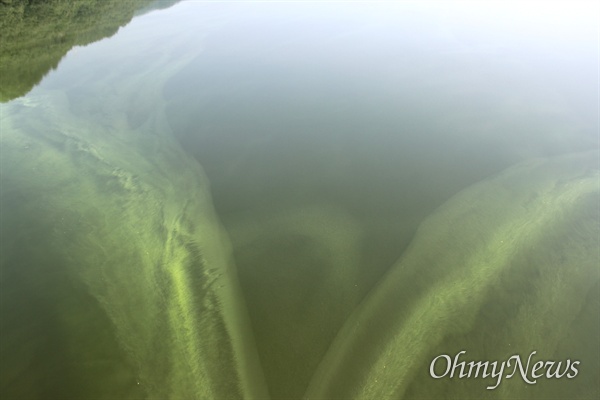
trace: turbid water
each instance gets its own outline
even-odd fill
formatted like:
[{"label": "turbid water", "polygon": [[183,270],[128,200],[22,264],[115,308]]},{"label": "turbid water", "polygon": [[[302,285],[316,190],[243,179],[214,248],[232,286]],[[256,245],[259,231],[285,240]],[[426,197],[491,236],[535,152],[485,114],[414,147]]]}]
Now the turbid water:
[{"label": "turbid water", "polygon": [[[596,399],[600,394],[600,184],[598,149],[598,26],[593,3],[577,9],[557,2],[544,10],[514,9],[501,4],[456,3],[452,8],[439,3],[253,3],[185,1],[174,5],[139,1],[121,12],[133,21],[102,40],[74,48],[26,94],[32,75],[1,93],[1,211],[0,397],[13,399],[508,399]],[[8,67],[34,58],[25,34],[24,42],[4,49]],[[94,11],[92,1],[52,14],[52,30],[64,15],[73,23]],[[505,370],[499,374],[469,373],[469,361]],[[13,9],[14,20],[28,22],[36,8]],[[466,364],[445,375],[446,357]]]}]

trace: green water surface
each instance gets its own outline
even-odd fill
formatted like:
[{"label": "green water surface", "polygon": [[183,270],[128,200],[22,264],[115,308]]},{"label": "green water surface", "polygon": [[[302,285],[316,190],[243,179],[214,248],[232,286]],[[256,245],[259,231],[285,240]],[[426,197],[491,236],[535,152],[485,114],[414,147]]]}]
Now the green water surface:
[{"label": "green water surface", "polygon": [[[3,28],[0,125],[1,151],[0,180],[0,398],[14,399],[596,399],[600,394],[600,187],[598,148],[598,37],[597,6],[588,2],[580,9],[559,2],[541,12],[498,5],[424,3],[130,1],[114,2],[13,1],[0,3]],[[513,354],[545,361],[580,361],[576,377],[543,377],[530,385],[517,373],[490,391],[494,378],[432,378],[429,365],[436,356],[464,352],[465,361],[507,361]]]}]

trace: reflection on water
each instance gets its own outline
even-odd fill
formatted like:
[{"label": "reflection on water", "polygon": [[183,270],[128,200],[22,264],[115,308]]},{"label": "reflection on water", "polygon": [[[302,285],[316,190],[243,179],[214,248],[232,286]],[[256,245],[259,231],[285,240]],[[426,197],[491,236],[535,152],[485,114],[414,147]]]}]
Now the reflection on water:
[{"label": "reflection on water", "polygon": [[49,70],[55,69],[62,58],[74,45],[81,46],[114,35],[120,27],[128,23],[136,12],[144,12],[176,2],[172,0],[129,0],[125,2],[114,0],[79,0],[74,2],[52,1],[5,0],[0,3],[0,29],[1,33],[0,52],[2,59],[0,66],[0,101],[6,101],[26,94],[32,87],[38,83]]},{"label": "reflection on water", "polygon": [[[588,10],[572,13],[511,14],[505,7],[483,10],[470,6],[362,4],[232,3],[185,2],[137,17],[112,38],[74,49],[28,94],[2,105],[1,233],[2,293],[1,394],[10,398],[363,398],[593,398],[598,395],[599,262],[597,110],[589,106],[596,93],[597,38],[590,40]],[[537,360],[580,360],[581,368],[576,378],[546,378],[531,386],[516,376],[487,391],[493,379],[432,379],[428,365],[438,354],[456,354],[465,349],[468,360],[499,361],[537,351]]]}]

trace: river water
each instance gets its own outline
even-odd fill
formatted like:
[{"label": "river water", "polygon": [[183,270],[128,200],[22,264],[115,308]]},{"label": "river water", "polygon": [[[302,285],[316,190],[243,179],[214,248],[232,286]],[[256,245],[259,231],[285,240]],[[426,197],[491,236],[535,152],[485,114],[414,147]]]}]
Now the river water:
[{"label": "river water", "polygon": [[[234,2],[185,1],[140,15],[109,38],[74,48],[29,93],[2,103],[1,231],[2,235],[2,378],[0,390],[4,398],[182,398],[364,399],[567,398],[589,399],[598,397],[600,291],[598,113],[598,7],[592,3],[550,3],[545,9],[499,3]],[[501,377],[471,375],[435,378],[432,361],[438,355],[456,356],[463,350],[462,360],[502,363],[517,354],[523,361],[523,375],[513,360]],[[542,360],[543,375],[532,384],[531,367]],[[578,360],[571,377],[561,371]]]}]

